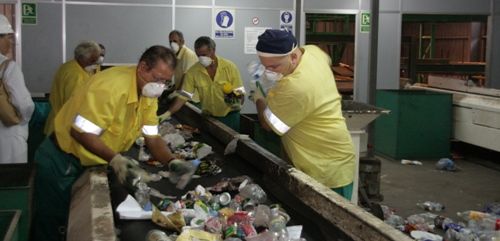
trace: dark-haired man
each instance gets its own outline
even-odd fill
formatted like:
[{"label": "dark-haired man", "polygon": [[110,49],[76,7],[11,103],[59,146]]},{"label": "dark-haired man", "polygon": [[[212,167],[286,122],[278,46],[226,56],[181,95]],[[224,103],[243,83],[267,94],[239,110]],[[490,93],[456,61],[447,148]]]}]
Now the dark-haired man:
[{"label": "dark-haired man", "polygon": [[212,39],[206,36],[201,36],[195,42],[195,51],[198,57],[199,61],[188,70],[185,75],[180,95],[170,107],[169,110],[160,116],[161,121],[168,118],[182,107],[187,100],[191,100],[196,92],[198,93],[202,111],[207,114],[219,120],[239,133],[239,123],[241,106],[245,92],[239,71],[237,67],[234,63],[215,54],[216,50],[216,44]]},{"label": "dark-haired man", "polygon": [[109,164],[113,169],[121,182],[125,179],[127,172],[127,166],[132,164],[130,158],[124,157],[120,153],[128,150],[134,142],[140,135],[144,136],[146,145],[155,159],[165,164],[190,165],[183,161],[175,159],[158,133],[157,104],[157,97],[163,92],[165,81],[171,79],[176,65],[175,55],[171,50],[161,46],[152,46],[143,53],[137,66],[123,66],[111,68],[96,74],[66,102],[55,118],[54,133],[44,140],[36,152],[35,159],[37,167],[35,191],[35,240],[58,240],[59,232],[64,231],[67,222],[71,190],[72,185],[80,175],[86,167]]}]

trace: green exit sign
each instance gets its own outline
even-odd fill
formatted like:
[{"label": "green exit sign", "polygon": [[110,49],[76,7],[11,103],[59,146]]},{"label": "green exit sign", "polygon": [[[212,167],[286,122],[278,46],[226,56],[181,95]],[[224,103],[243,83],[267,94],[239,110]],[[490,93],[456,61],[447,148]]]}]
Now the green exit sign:
[{"label": "green exit sign", "polygon": [[360,28],[360,32],[370,32],[371,24],[371,18],[370,13],[366,12],[362,12],[364,13],[361,13]]},{"label": "green exit sign", "polygon": [[22,15],[22,23],[25,24],[32,25],[36,25],[37,23],[37,7],[36,3],[22,3],[21,7]]}]

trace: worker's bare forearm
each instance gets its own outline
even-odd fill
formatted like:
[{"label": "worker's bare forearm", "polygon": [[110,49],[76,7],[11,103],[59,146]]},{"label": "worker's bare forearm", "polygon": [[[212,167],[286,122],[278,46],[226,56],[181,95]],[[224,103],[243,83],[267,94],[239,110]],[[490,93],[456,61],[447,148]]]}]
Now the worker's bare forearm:
[{"label": "worker's bare forearm", "polygon": [[145,137],[145,141],[146,145],[150,151],[153,156],[154,159],[162,163],[163,164],[168,164],[174,157],[173,155],[168,148],[167,145],[163,139],[159,136],[156,136],[152,137]]},{"label": "worker's bare forearm", "polygon": [[169,110],[171,114],[177,113],[176,112],[180,109],[181,109],[184,104],[185,104],[186,100],[182,98],[178,97],[177,97],[174,102],[170,107]]},{"label": "worker's bare forearm", "polygon": [[266,121],[264,115],[264,111],[267,107],[267,105],[264,99],[258,99],[256,102],[256,106],[258,114],[259,123],[261,124],[262,128],[268,131],[271,131],[271,128]]},{"label": "worker's bare forearm", "polygon": [[109,162],[117,153],[110,149],[99,137],[99,136],[91,133],[87,133],[79,132],[73,128],[71,128],[71,136],[78,142],[86,149],[96,155],[105,160]]}]

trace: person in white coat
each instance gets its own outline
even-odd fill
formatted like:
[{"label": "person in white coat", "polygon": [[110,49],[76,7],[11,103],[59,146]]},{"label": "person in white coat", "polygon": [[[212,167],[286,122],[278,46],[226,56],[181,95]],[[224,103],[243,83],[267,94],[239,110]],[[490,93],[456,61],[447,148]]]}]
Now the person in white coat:
[{"label": "person in white coat", "polygon": [[[20,115],[21,121],[19,124],[7,127],[0,120],[0,164],[23,163],[27,163],[28,149],[27,145],[28,131],[28,124],[34,109],[34,105],[29,92],[25,84],[24,78],[21,69],[14,61],[10,61],[5,70],[3,78],[4,85],[9,95],[11,103],[16,109]],[[9,22],[5,16],[0,14],[0,64],[5,61],[12,47],[13,35],[14,32]]]}]

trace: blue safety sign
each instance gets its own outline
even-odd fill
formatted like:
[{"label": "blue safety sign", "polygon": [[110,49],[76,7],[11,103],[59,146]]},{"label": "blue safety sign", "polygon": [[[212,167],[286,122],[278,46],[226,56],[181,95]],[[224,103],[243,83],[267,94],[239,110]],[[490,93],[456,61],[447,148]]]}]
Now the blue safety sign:
[{"label": "blue safety sign", "polygon": [[233,23],[233,16],[229,11],[225,11],[225,10],[219,12],[216,17],[216,22],[218,26],[225,29],[231,27]]},{"label": "blue safety sign", "polygon": [[281,22],[286,24],[291,23],[293,19],[293,15],[288,11],[283,11],[281,15]]}]

